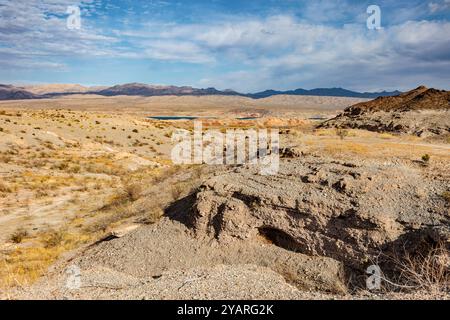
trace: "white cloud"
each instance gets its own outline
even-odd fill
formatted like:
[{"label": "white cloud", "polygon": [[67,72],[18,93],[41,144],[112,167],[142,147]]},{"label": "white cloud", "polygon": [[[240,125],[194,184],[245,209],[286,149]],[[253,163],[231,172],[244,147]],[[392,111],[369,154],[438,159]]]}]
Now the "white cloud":
[{"label": "white cloud", "polygon": [[199,46],[194,43],[190,42],[177,41],[163,40],[158,40],[150,42],[146,45],[145,44],[144,56],[152,59],[161,60],[184,62],[195,63],[207,63],[214,62],[214,58],[206,54]]},{"label": "white cloud", "polygon": [[[310,2],[302,18],[286,14],[273,15],[264,18],[247,16],[223,16],[213,22],[182,24],[153,21],[144,25],[140,29],[115,30],[109,35],[93,25],[89,19],[83,20],[81,31],[67,30],[64,15],[67,5],[75,5],[73,0],[51,1],[30,0],[26,2],[0,0],[0,68],[65,68],[64,59],[80,56],[91,57],[114,57],[190,63],[215,67],[220,66],[229,73],[208,74],[199,82],[206,86],[231,87],[244,92],[269,88],[285,89],[300,86],[309,88],[319,86],[344,86],[356,89],[373,88],[405,88],[427,81],[438,86],[448,82],[450,78],[450,21],[408,21],[385,27],[381,31],[367,30],[365,22],[341,25],[321,23],[332,20],[336,11],[343,12],[337,19],[345,19],[345,14],[355,10],[343,0],[334,3],[327,1]],[[96,1],[78,1],[85,10],[97,11]],[[450,4],[450,0],[437,2],[439,10]],[[341,11],[337,10],[339,4],[343,6]],[[409,11],[417,11],[416,5]]]},{"label": "white cloud", "polygon": [[436,13],[442,11],[449,10],[450,8],[450,0],[444,0],[440,2],[430,2],[428,5],[429,9],[431,13]]},{"label": "white cloud", "polygon": [[96,56],[115,55],[116,51],[111,48],[117,42],[115,38],[103,35],[90,26],[87,20],[82,20],[82,30],[68,30],[66,23],[66,11],[68,5],[91,6],[84,8],[87,12],[95,10],[94,0],[76,1],[69,0],[51,1],[30,0],[21,2],[17,1],[0,0],[0,45],[3,55],[7,53],[11,56],[6,60],[0,60],[0,65],[4,68],[61,68],[64,64],[59,61],[65,57],[84,56]]}]

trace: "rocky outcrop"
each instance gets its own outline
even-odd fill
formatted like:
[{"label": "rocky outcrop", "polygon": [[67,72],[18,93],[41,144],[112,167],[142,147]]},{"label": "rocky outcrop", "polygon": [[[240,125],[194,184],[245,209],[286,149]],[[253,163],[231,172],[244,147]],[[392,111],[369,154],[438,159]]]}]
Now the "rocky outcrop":
[{"label": "rocky outcrop", "polygon": [[381,97],[371,101],[357,104],[346,109],[343,113],[321,125],[321,127],[353,128],[364,129],[372,131],[404,133],[412,134],[424,137],[428,136],[450,134],[450,91],[431,89],[421,86],[414,90],[392,97]]},{"label": "rocky outcrop", "polygon": [[346,266],[360,269],[368,265],[383,253],[397,249],[413,251],[423,244],[431,245],[436,242],[450,240],[449,205],[441,195],[446,189],[446,183],[424,177],[419,169],[400,164],[364,164],[356,162],[348,163],[312,157],[302,158],[282,163],[280,175],[274,176],[262,176],[253,168],[239,168],[212,178],[206,181],[197,195],[191,212],[186,223],[194,229],[197,234],[216,238],[223,243],[249,239],[261,236],[284,249],[309,255],[330,257],[343,262]]}]

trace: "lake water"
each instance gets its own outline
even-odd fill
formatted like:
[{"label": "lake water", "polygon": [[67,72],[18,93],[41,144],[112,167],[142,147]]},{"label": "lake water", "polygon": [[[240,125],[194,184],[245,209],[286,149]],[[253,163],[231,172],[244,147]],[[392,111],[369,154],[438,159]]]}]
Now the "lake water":
[{"label": "lake water", "polygon": [[[161,120],[169,121],[172,120],[195,120],[199,119],[199,117],[191,116],[152,116],[147,118],[150,118],[148,119]],[[259,118],[254,117],[242,117],[240,118],[236,118],[236,120],[255,120]],[[215,118],[207,118],[210,119],[217,119]]]}]

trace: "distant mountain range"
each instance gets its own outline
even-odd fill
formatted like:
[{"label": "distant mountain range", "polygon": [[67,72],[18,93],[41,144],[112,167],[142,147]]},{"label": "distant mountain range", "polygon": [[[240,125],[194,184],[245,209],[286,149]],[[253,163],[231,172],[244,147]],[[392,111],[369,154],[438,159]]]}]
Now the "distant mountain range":
[{"label": "distant mountain range", "polygon": [[17,87],[10,85],[0,85],[0,100],[10,100],[29,99],[50,98],[58,96],[76,94],[92,94],[106,96],[118,96],[122,95],[129,96],[144,96],[144,97],[173,95],[178,96],[195,96],[216,95],[239,96],[259,99],[279,95],[319,96],[367,98],[371,99],[379,97],[392,96],[402,93],[398,91],[388,92],[366,92],[362,93],[348,90],[341,88],[321,88],[309,90],[300,89],[285,91],[268,90],[260,92],[244,94],[231,90],[227,90],[221,91],[214,88],[210,88],[202,89],[185,86],[180,87],[176,86],[151,85],[138,83],[129,83],[131,84],[118,85],[110,87],[85,87],[78,85],[38,85]]},{"label": "distant mountain range", "polygon": [[366,92],[362,93],[349,90],[341,88],[319,88],[310,90],[300,89],[286,91],[282,91],[268,90],[262,92],[246,95],[256,99],[260,98],[264,98],[276,95],[295,95],[322,96],[347,97],[363,98],[367,98],[371,99],[379,97],[392,96],[398,95],[402,93],[399,91],[395,91],[389,92],[385,91],[379,92]]}]

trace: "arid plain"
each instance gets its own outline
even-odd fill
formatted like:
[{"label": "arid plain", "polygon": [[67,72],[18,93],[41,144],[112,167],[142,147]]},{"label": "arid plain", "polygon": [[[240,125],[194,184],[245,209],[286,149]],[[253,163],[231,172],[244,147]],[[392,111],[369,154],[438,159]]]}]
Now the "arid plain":
[{"label": "arid plain", "polygon": [[[3,298],[122,298],[141,299],[164,298],[266,298],[360,298],[395,297],[448,298],[448,261],[433,267],[432,274],[420,275],[410,266],[411,276],[418,277],[410,283],[419,289],[410,293],[392,288],[376,293],[367,292],[361,280],[369,261],[387,244],[395,242],[414,229],[418,233],[431,225],[444,229],[433,241],[441,246],[448,228],[450,197],[450,136],[417,135],[348,128],[318,127],[325,119],[331,119],[350,106],[368,100],[351,98],[296,96],[275,96],[263,99],[224,96],[104,97],[93,95],[71,95],[51,99],[0,101],[0,291]],[[279,177],[260,179],[249,168],[199,165],[173,165],[170,158],[172,133],[179,128],[192,129],[192,120],[165,121],[150,119],[151,116],[194,116],[202,120],[204,127],[223,130],[235,128],[279,128],[281,136],[281,172]],[[81,267],[85,289],[72,291],[65,287],[66,268],[73,264]],[[445,247],[434,247],[441,259],[449,259]],[[295,218],[296,214],[317,215],[313,218]]]}]

